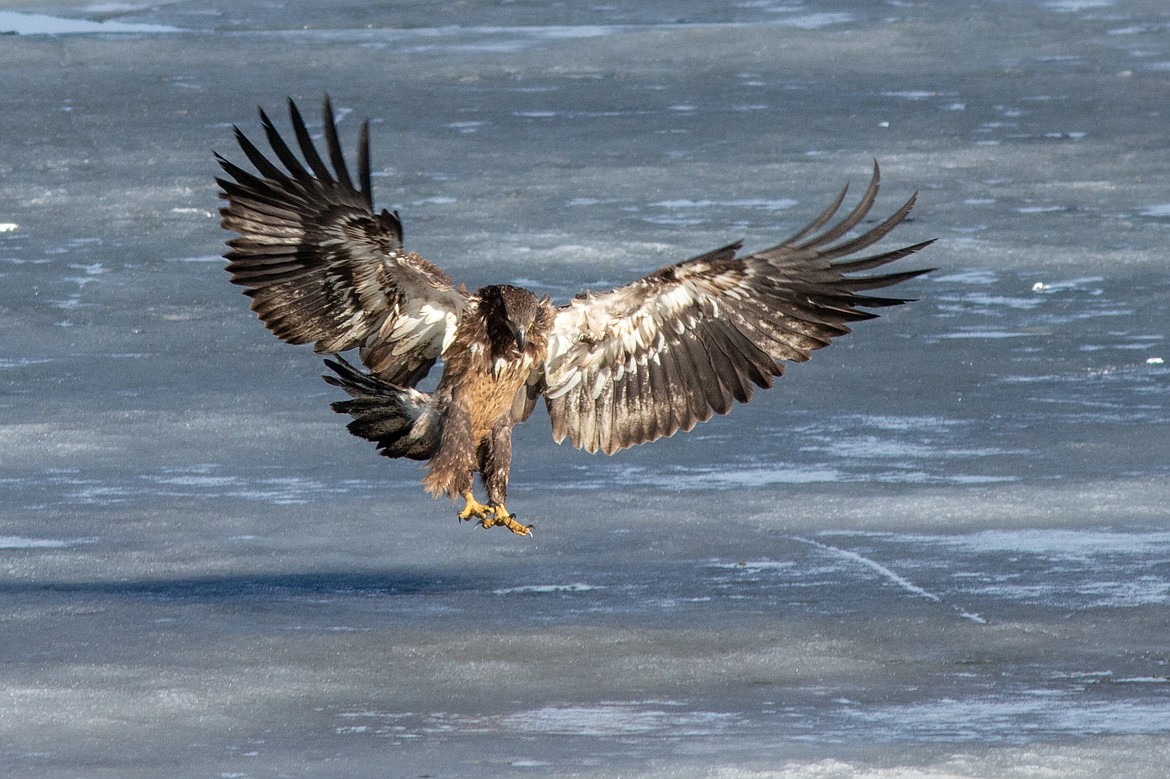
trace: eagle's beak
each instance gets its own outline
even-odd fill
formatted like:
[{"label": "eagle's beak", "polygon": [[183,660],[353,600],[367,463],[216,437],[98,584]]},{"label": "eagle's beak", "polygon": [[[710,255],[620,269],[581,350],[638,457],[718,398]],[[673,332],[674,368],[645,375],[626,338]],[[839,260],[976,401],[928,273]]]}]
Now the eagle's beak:
[{"label": "eagle's beak", "polygon": [[514,332],[515,339],[519,350],[523,353],[526,341],[525,340],[526,332],[525,328],[516,328]]}]

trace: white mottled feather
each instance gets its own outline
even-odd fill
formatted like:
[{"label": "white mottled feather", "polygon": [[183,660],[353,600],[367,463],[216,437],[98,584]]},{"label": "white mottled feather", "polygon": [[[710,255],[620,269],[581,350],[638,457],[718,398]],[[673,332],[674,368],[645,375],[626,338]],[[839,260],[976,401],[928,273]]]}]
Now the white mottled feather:
[{"label": "white mottled feather", "polygon": [[930,242],[834,264],[877,242],[908,214],[914,202],[913,196],[889,218],[856,237],[843,237],[864,218],[876,197],[879,176],[875,165],[874,176],[860,203],[838,223],[822,230],[838,209],[845,192],[806,228],[779,245],[753,255],[738,257],[739,243],[657,271],[626,286],[604,293],[582,294],[558,311],[551,334],[543,379],[554,439],[591,451],[612,451],[690,429],[715,413],[728,413],[734,401],[747,402],[756,387],[767,387],[783,372],[782,361],[807,361],[810,352],[851,331],[847,323],[875,316],[860,308],[896,305],[904,300],[861,295],[856,292],[892,285],[925,272],[917,271],[859,278],[848,274],[877,267],[918,251]]},{"label": "white mottled feather", "polygon": [[[545,359],[514,362],[493,352],[486,372],[524,382],[510,402],[513,422],[527,417],[541,392],[545,395],[555,439],[591,451],[609,452],[683,431],[750,398],[755,387],[769,387],[782,370],[781,360],[801,361],[849,330],[848,323],[874,316],[863,308],[895,305],[907,301],[857,294],[909,280],[923,271],[856,276],[922,249],[928,242],[859,258],[854,255],[882,238],[911,211],[914,197],[881,223],[855,234],[877,196],[879,173],[875,164],[870,186],[852,211],[831,225],[845,191],[809,225],[784,242],[756,254],[738,257],[739,242],[660,270],[606,293],[584,293],[559,309],[542,308],[539,330],[528,333]],[[474,375],[451,375],[452,351],[464,348],[478,362],[498,345],[466,341],[466,327],[483,298],[456,287],[438,267],[402,247],[402,227],[396,214],[372,209],[367,128],[359,140],[357,187],[346,169],[329,100],[322,107],[329,162],[319,153],[295,105],[288,106],[301,159],[261,111],[263,126],[274,156],[270,159],[237,130],[237,140],[257,174],[216,156],[229,178],[221,180],[223,227],[238,233],[227,255],[233,282],[247,287],[254,311],[279,338],[330,353],[356,348],[376,379],[367,380],[343,363],[337,363],[338,382],[359,392],[349,409],[363,416],[366,434],[374,435],[387,420],[366,407],[379,398],[402,397],[408,411],[421,403],[413,394],[394,394],[419,382],[441,356],[448,359],[441,384],[474,384]],[[484,331],[494,340],[503,330]]]}]

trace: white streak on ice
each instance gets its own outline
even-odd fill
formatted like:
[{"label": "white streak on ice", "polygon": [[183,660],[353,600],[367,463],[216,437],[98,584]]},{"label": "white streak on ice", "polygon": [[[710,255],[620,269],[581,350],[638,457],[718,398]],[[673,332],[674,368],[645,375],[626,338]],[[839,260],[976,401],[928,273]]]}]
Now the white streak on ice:
[{"label": "white streak on ice", "polygon": [[55,539],[38,539],[15,536],[0,536],[0,549],[23,549],[46,548],[64,548],[69,546],[71,542]]},{"label": "white streak on ice", "polygon": [[568,584],[532,585],[526,585],[493,590],[493,594],[502,595],[521,593],[532,593],[543,594],[568,592],[573,593],[604,589],[604,587],[582,583],[572,583]]},{"label": "white streak on ice", "polygon": [[0,11],[0,31],[14,33],[20,35],[46,35],[97,33],[159,33],[182,32],[180,28],[163,25],[113,22],[97,22],[80,19],[74,19],[41,14]]},{"label": "white streak on ice", "polygon": [[462,714],[439,712],[424,714],[371,711],[343,712],[338,715],[343,722],[334,732],[349,735],[369,735],[402,739],[414,739],[436,734],[469,733],[493,734],[510,733],[596,738],[651,736],[675,738],[713,736],[725,733],[741,721],[740,714],[688,709],[685,703],[671,700],[647,700],[643,701],[606,701],[590,704],[558,704],[500,714]]},{"label": "white streak on ice", "polygon": [[841,471],[831,468],[803,467],[795,466],[786,468],[769,466],[757,468],[744,468],[739,470],[689,474],[684,477],[658,479],[661,486],[673,486],[685,489],[688,485],[698,488],[713,486],[728,488],[733,487],[751,488],[777,484],[807,484],[825,482],[839,482],[845,477]]},{"label": "white streak on ice", "polygon": [[[793,539],[834,555],[863,564],[898,586],[915,595],[937,603],[942,603],[941,597],[922,588],[883,565],[858,553],[799,536],[791,536]],[[986,624],[986,620],[979,615],[956,606],[954,607],[961,617],[980,624]]]},{"label": "white streak on ice", "polygon": [[900,91],[883,91],[881,95],[887,97],[895,97],[913,101],[918,101],[940,96],[941,92],[921,90],[904,90]]},{"label": "white streak on ice", "polygon": [[998,278],[994,273],[985,270],[973,269],[967,269],[932,278],[933,282],[944,283],[951,283],[979,285],[989,285],[995,283]]},{"label": "white streak on ice", "polygon": [[795,562],[785,561],[757,560],[759,561],[742,561],[734,563],[712,563],[708,567],[741,571],[758,572],[766,570],[786,570],[795,567]]},{"label": "white streak on ice", "polygon": [[174,207],[170,209],[172,213],[181,214],[192,214],[209,218],[214,218],[215,214],[207,209],[191,207]]},{"label": "white streak on ice", "polygon": [[53,360],[49,358],[0,358],[0,369],[8,369],[21,367],[25,367],[52,362]]},{"label": "white streak on ice", "polygon": [[183,257],[172,260],[170,261],[186,263],[206,263],[221,264],[225,261],[222,255],[201,255],[203,256]]},{"label": "white streak on ice", "polygon": [[919,543],[929,542],[973,553],[1019,553],[1035,555],[1054,560],[1072,560],[1088,562],[1101,555],[1143,557],[1153,555],[1170,548],[1170,531],[1156,532],[1128,532],[1100,530],[1025,529],[1019,530],[997,529],[951,537],[914,537]]},{"label": "white streak on ice", "polygon": [[1059,12],[1076,12],[1084,10],[1105,8],[1113,5],[1113,0],[1053,0],[1044,4],[1046,7]]},{"label": "white streak on ice", "polygon": [[1061,205],[1049,205],[1045,206],[1030,206],[1020,207],[1015,209],[1016,213],[1027,214],[1054,213],[1068,211],[1070,207]]},{"label": "white streak on ice", "polygon": [[1027,337],[1031,337],[1036,335],[1035,333],[1023,332],[1014,332],[999,330],[970,329],[957,332],[940,334],[934,337],[941,339],[1003,339]]},{"label": "white streak on ice", "polygon": [[825,12],[808,14],[784,19],[778,19],[777,23],[786,26],[791,26],[806,30],[820,29],[834,25],[851,23],[855,20],[852,14],[840,12]]},{"label": "white streak on ice", "polygon": [[787,198],[777,199],[703,200],[677,199],[660,201],[649,204],[653,207],[671,209],[694,208],[708,209],[715,207],[752,208],[771,210],[782,210],[791,208],[798,205],[798,201]]},{"label": "white streak on ice", "polygon": [[849,710],[848,714],[871,727],[879,726],[904,737],[909,734],[924,740],[985,741],[992,733],[997,741],[1020,738],[1019,723],[1029,723],[1027,730],[1084,736],[1099,734],[1122,735],[1163,734],[1170,725],[1170,711],[1161,701],[1105,700],[1088,701],[1076,700],[1065,694],[1043,694],[1036,692],[1030,694],[961,700],[943,699],[920,704],[886,706],[873,710]]},{"label": "white streak on ice", "polygon": [[686,736],[711,736],[722,732],[738,719],[734,714],[705,711],[671,711],[666,708],[650,707],[624,703],[581,706],[550,706],[500,717],[497,721],[499,727],[508,732],[517,731],[550,735],[601,737],[660,734],[668,734],[673,737]]},{"label": "white streak on ice", "polygon": [[799,536],[792,536],[793,539],[830,553],[839,556],[861,563],[871,568],[897,585],[910,592],[935,602],[941,602],[941,598],[914,584],[890,569],[873,560],[858,553]]}]

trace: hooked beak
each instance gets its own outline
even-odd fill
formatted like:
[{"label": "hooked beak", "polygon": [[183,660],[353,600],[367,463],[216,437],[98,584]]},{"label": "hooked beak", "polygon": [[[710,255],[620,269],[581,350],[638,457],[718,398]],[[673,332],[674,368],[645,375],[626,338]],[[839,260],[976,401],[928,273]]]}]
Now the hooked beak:
[{"label": "hooked beak", "polygon": [[525,347],[526,339],[525,340],[526,332],[525,328],[515,328],[514,335],[519,350],[523,352]]}]

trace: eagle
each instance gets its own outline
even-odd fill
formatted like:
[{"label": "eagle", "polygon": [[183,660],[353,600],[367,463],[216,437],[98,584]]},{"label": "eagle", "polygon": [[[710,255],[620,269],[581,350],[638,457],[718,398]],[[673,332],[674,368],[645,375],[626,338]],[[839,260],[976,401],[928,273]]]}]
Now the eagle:
[{"label": "eagle", "polygon": [[[858,276],[920,251],[932,241],[858,257],[905,219],[915,204],[917,192],[885,220],[856,233],[878,194],[880,172],[875,159],[869,185],[855,207],[836,220],[849,185],[807,226],[773,247],[744,256],[740,240],[664,268],[608,292],[583,292],[562,306],[514,284],[494,284],[469,292],[431,262],[405,247],[399,213],[375,209],[372,196],[368,120],[359,128],[355,182],[344,157],[329,96],[324,98],[322,123],[324,158],[293,99],[287,103],[296,152],[261,107],[258,115],[272,155],[265,154],[236,126],[235,139],[254,172],[218,155],[222,227],[234,233],[225,256],[232,283],[243,286],[256,315],[275,336],[290,344],[313,344],[316,352],[333,355],[355,349],[365,372],[339,356],[325,361],[332,373],[323,378],[349,395],[331,408],[352,418],[347,430],[376,444],[381,455],[426,461],[425,489],[433,496],[465,501],[457,517],[528,536],[533,531],[506,508],[514,424],[526,421],[543,395],[555,442],[605,454],[674,435],[750,400],[756,387],[769,388],[788,362],[807,361],[811,352],[850,332],[850,323],[878,316],[866,310],[903,304],[910,300],[869,294],[927,273],[930,268]],[[443,372],[432,392],[417,387],[440,360]],[[487,497],[482,504],[472,489],[477,472]]]}]

